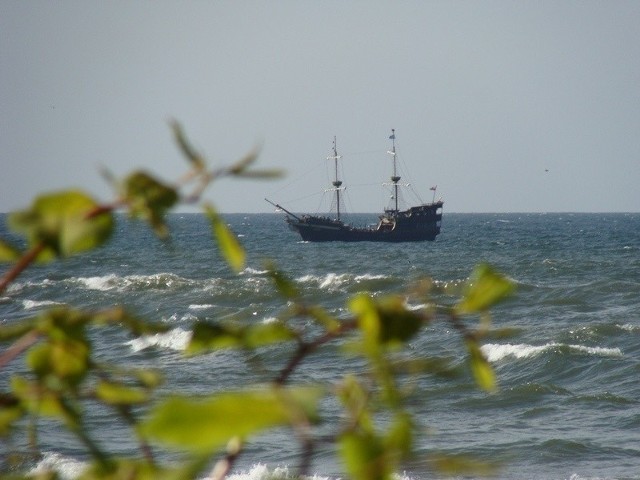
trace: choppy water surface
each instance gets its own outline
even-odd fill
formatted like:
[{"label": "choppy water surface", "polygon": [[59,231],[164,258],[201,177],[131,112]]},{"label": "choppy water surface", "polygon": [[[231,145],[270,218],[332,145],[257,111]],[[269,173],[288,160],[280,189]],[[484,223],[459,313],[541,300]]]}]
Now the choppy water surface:
[{"label": "choppy water surface", "polygon": [[[281,215],[230,215],[225,217],[248,251],[248,267],[238,275],[230,272],[215,253],[206,220],[197,214],[172,215],[173,240],[169,245],[156,240],[145,226],[119,218],[117,233],[108,246],[88,255],[28,270],[0,298],[0,322],[8,323],[60,303],[90,308],[124,304],[131,310],[172,326],[168,334],[132,339],[113,333],[96,339],[95,346],[103,358],[164,368],[172,387],[188,392],[210,392],[264,379],[264,375],[247,369],[242,357],[230,351],[194,358],[180,355],[189,339],[189,327],[199,320],[233,318],[249,322],[269,322],[285,308],[265,272],[264,259],[271,259],[292,277],[307,299],[318,302],[339,316],[344,315],[346,299],[359,291],[368,291],[377,296],[402,291],[422,276],[434,279],[433,300],[443,304],[454,300],[446,292],[465,281],[474,265],[485,260],[517,282],[517,295],[492,311],[494,325],[515,327],[515,337],[485,344],[482,349],[499,374],[500,392],[490,395],[476,390],[466,376],[450,381],[423,380],[421,397],[412,401],[412,407],[430,432],[419,440],[416,459],[399,475],[416,480],[434,478],[425,466],[429,452],[467,453],[506,462],[499,479],[640,479],[640,214],[445,214],[442,233],[435,242],[412,244],[317,244],[301,242],[285,225]],[[296,447],[283,432],[274,432],[252,441],[234,473],[239,477],[257,479],[271,473],[287,474],[296,467]],[[56,465],[65,476],[72,479],[82,467],[82,453],[70,438],[53,432],[43,432],[43,463]],[[345,363],[332,348],[310,358],[298,374],[303,381],[334,381],[359,365]],[[464,363],[458,337],[443,322],[427,329],[410,347],[419,353],[426,349]],[[110,449],[127,453],[132,449],[127,429],[110,421],[109,412],[99,412],[91,418],[104,434],[102,440]],[[343,474],[331,450],[320,451],[313,468],[318,477],[340,478]],[[273,352],[268,367],[275,372],[284,363],[286,352]],[[354,223],[374,222],[375,216],[355,216]],[[18,365],[10,365],[0,377],[3,384]],[[334,412],[327,404],[327,416]]]}]

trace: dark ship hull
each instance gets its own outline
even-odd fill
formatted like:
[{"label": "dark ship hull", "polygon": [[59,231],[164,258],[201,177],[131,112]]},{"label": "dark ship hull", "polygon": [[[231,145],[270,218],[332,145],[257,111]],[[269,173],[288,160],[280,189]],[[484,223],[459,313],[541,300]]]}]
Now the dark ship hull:
[{"label": "dark ship hull", "polygon": [[406,242],[433,241],[440,232],[441,226],[443,201],[435,201],[435,193],[437,186],[430,189],[434,192],[434,202],[400,210],[398,201],[400,177],[397,172],[396,160],[395,131],[393,128],[389,139],[393,140],[392,150],[387,152],[393,157],[393,173],[391,177],[393,192],[394,208],[386,209],[375,227],[361,228],[345,224],[340,218],[341,193],[344,189],[342,182],[338,177],[338,161],[341,157],[337,154],[336,141],[334,136],[333,155],[326,158],[335,162],[335,179],[332,183],[337,213],[335,218],[312,215],[305,215],[299,216],[289,211],[281,206],[266,199],[265,200],[287,214],[286,220],[290,228],[300,234],[304,241],[317,242],[339,241],[346,242],[358,242],[362,241],[379,242]]},{"label": "dark ship hull", "polygon": [[404,242],[433,241],[440,232],[443,202],[439,201],[431,204],[417,206],[401,212],[388,212],[381,216],[377,226],[372,228],[361,228],[350,226],[339,220],[334,220],[326,217],[310,216],[304,216],[300,217],[289,214],[286,219],[291,229],[299,233],[303,241],[321,242],[332,241],[355,242],[363,241],[378,242]]}]

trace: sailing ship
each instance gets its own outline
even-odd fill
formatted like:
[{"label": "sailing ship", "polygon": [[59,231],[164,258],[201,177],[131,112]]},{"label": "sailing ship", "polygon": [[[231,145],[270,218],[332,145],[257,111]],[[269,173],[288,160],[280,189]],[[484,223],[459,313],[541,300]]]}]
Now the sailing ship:
[{"label": "sailing ship", "polygon": [[338,154],[334,136],[333,155],[326,158],[335,162],[335,174],[332,190],[335,196],[336,214],[334,218],[325,216],[311,215],[297,215],[278,204],[266,199],[265,200],[286,214],[286,221],[291,229],[299,234],[304,241],[317,242],[335,241],[352,242],[364,241],[379,242],[404,242],[433,241],[440,232],[441,228],[443,200],[435,201],[435,187],[430,187],[434,192],[434,197],[431,203],[425,203],[403,210],[399,209],[398,197],[401,177],[397,173],[395,137],[395,129],[391,131],[392,149],[387,152],[393,158],[393,172],[390,185],[393,191],[391,208],[385,208],[376,225],[369,227],[356,227],[345,223],[341,218],[341,194],[344,190],[343,183],[338,177],[338,162],[341,158]]}]

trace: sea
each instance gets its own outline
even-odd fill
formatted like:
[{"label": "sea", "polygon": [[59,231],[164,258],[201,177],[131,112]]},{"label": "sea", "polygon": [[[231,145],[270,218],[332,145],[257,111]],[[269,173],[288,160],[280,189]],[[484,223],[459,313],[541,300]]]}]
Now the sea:
[{"label": "sea", "polygon": [[[288,275],[308,302],[320,304],[340,319],[348,316],[347,300],[362,291],[377,298],[404,293],[423,279],[432,280],[428,303],[451,306],[476,265],[486,262],[517,284],[514,294],[491,310],[492,327],[509,331],[512,335],[485,340],[481,349],[496,371],[499,387],[493,394],[478,389],[467,371],[465,354],[459,335],[444,318],[438,318],[407,345],[409,355],[446,357],[462,373],[451,378],[410,376],[403,387],[412,392],[409,406],[421,428],[414,445],[414,456],[397,473],[398,480],[425,480],[447,478],[429,467],[436,454],[464,455],[500,464],[494,479],[640,480],[640,213],[446,213],[440,234],[434,242],[390,244],[368,243],[306,243],[287,227],[282,214],[230,214],[223,217],[247,251],[246,267],[238,273],[231,271],[216,250],[207,219],[199,213],[170,214],[171,240],[162,242],[142,223],[118,214],[115,232],[109,243],[87,254],[27,269],[0,297],[0,322],[5,326],[60,304],[91,310],[122,304],[132,312],[170,327],[166,334],[138,337],[92,332],[97,357],[117,364],[162,369],[168,389],[193,395],[217,392],[272,380],[293,352],[290,344],[283,345],[261,358],[264,369],[254,370],[245,353],[229,350],[193,357],[183,355],[193,325],[200,321],[273,322],[287,307],[266,272],[269,260]],[[248,440],[229,477],[234,480],[295,478],[301,449],[289,431],[276,429]],[[33,473],[52,467],[65,479],[74,479],[86,464],[86,453],[56,422],[39,422],[38,455],[20,468]],[[307,358],[290,381],[334,385],[347,374],[364,375],[364,363],[345,357],[340,345],[330,345]],[[87,428],[95,434],[105,450],[126,456],[137,450],[128,428],[114,418],[111,411],[87,410]],[[318,480],[348,478],[333,445],[321,443],[314,455],[310,474]],[[339,410],[336,402],[322,402],[320,431],[335,433]],[[23,359],[16,359],[0,371],[0,387],[6,390],[9,377],[23,369]],[[377,215],[358,214],[349,219],[357,226],[375,222]],[[0,235],[7,237],[6,216],[0,216]],[[8,451],[8,445],[0,442],[0,458]],[[19,439],[10,448],[20,449]]]}]

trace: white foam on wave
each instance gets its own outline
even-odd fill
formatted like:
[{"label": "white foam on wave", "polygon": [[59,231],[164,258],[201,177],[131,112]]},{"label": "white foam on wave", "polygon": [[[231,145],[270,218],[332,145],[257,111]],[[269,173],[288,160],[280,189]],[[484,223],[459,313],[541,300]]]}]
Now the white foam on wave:
[{"label": "white foam on wave", "polygon": [[371,280],[380,280],[385,279],[388,277],[386,275],[380,274],[364,274],[362,275],[358,275],[354,278],[356,282],[366,281]]},{"label": "white foam on wave", "polygon": [[630,332],[640,332],[640,326],[629,324],[624,324],[622,325],[617,325],[618,327],[619,328],[625,331]]},{"label": "white foam on wave", "polygon": [[580,345],[569,345],[569,348],[582,352],[597,356],[612,357],[622,357],[624,352],[619,348],[593,347],[582,346]]},{"label": "white foam on wave", "polygon": [[43,301],[27,300],[23,300],[22,302],[24,310],[28,310],[55,305],[63,305],[63,303],[47,300]]},{"label": "white foam on wave", "polygon": [[623,353],[619,348],[589,347],[581,345],[571,345],[555,343],[548,343],[548,344],[537,346],[525,344],[486,344],[481,347],[483,353],[489,362],[495,363],[509,357],[520,359],[535,357],[547,351],[561,347],[565,347],[571,350],[596,356],[613,357],[622,357]]},{"label": "white foam on wave", "polygon": [[[85,462],[53,452],[44,452],[42,460],[32,469],[28,473],[29,476],[41,475],[50,472],[56,472],[61,480],[73,480],[81,476],[84,471],[89,465]],[[254,465],[249,471],[232,473],[225,477],[229,480],[287,480],[300,478],[295,471],[290,471],[288,466],[269,467],[260,463]],[[339,480],[341,477],[331,477],[316,473],[303,478],[306,480]],[[392,475],[394,480],[414,480],[405,473]],[[210,480],[210,477],[204,477],[200,480]],[[578,480],[579,477],[570,477],[574,480]]]},{"label": "white foam on wave", "polygon": [[44,452],[42,460],[30,471],[28,473],[29,476],[34,476],[43,474],[47,472],[56,472],[61,480],[72,480],[80,476],[88,465],[85,463],[75,459],[53,452]]},{"label": "white foam on wave", "polygon": [[[295,471],[290,471],[289,466],[279,466],[271,468],[263,464],[256,464],[247,472],[232,473],[226,477],[229,480],[285,480],[302,478],[306,480],[339,480],[341,477],[331,477],[316,473],[312,475],[303,477],[299,477]],[[413,479],[405,474],[393,474],[393,480],[411,480]],[[208,480],[210,477],[206,477],[204,480]]]},{"label": "white foam on wave", "polygon": [[117,287],[119,282],[117,281],[121,278],[114,274],[110,274],[105,276],[83,277],[77,278],[77,282],[81,285],[90,290],[106,291],[111,290]]},{"label": "white foam on wave", "polygon": [[209,309],[214,307],[214,305],[212,304],[192,304],[188,306],[188,309],[193,310],[204,310]]},{"label": "white foam on wave", "polygon": [[513,344],[486,344],[481,347],[482,352],[489,362],[497,362],[505,358],[510,357],[520,359],[534,357],[551,347],[550,344],[541,346],[535,346],[523,344],[511,345]]},{"label": "white foam on wave", "polygon": [[320,288],[337,287],[343,284],[348,274],[329,273],[323,276],[310,275],[312,274],[305,275],[296,279],[297,282],[302,283],[316,283]]},{"label": "white foam on wave", "polygon": [[319,287],[322,288],[336,287],[342,285],[345,281],[348,275],[344,274],[339,275],[334,273],[328,273],[324,278],[320,278],[319,283]]},{"label": "white foam on wave", "polygon": [[468,278],[462,278],[464,279],[441,280],[433,279],[433,285],[438,288],[442,290],[457,289],[462,287],[466,285],[468,281]]},{"label": "white foam on wave", "polygon": [[425,303],[413,305],[408,303],[405,303],[405,308],[410,311],[421,311],[426,309],[430,307],[430,305]]},{"label": "white foam on wave", "polygon": [[145,349],[155,347],[179,351],[184,351],[191,340],[192,332],[178,327],[165,333],[161,333],[152,335],[146,335],[126,342],[126,345],[129,345],[134,352],[138,352]]},{"label": "white foam on wave", "polygon": [[327,285],[328,283],[335,282],[338,277],[335,273],[330,273],[323,277],[318,276],[309,274],[297,278],[296,281],[299,283],[315,283],[322,287],[323,285]]},{"label": "white foam on wave", "polygon": [[338,288],[347,283],[360,283],[366,281],[381,280],[389,277],[379,274],[370,274],[354,275],[345,273],[341,274],[333,273],[329,273],[323,276],[311,275],[305,275],[296,279],[297,282],[302,283],[317,283],[319,288],[324,289],[329,289]]},{"label": "white foam on wave", "polygon": [[270,470],[265,464],[256,464],[247,472],[243,472],[231,474],[226,477],[229,480],[281,480],[289,479],[294,477],[289,471],[288,467],[277,467]]},{"label": "white foam on wave", "polygon": [[263,275],[269,272],[267,271],[269,270],[258,270],[250,267],[246,267],[243,271],[238,274],[243,275]]},{"label": "white foam on wave", "polygon": [[122,277],[114,274],[110,274],[102,276],[86,277],[80,277],[73,279],[83,287],[89,290],[107,291],[112,290],[122,291],[132,287],[157,288],[162,289],[192,283],[192,281],[171,273],[159,273],[148,275],[131,275]]}]

